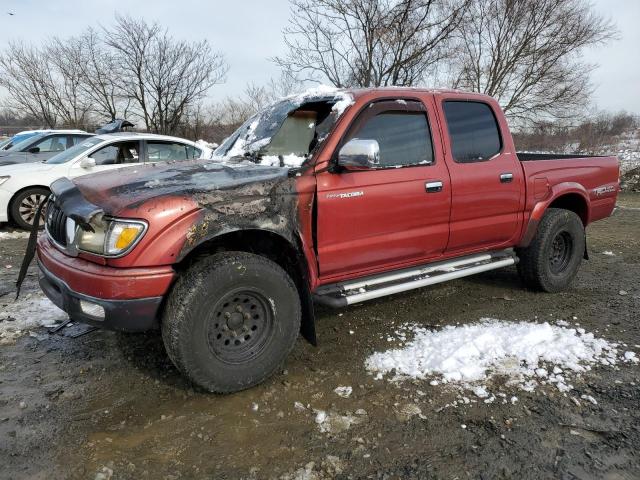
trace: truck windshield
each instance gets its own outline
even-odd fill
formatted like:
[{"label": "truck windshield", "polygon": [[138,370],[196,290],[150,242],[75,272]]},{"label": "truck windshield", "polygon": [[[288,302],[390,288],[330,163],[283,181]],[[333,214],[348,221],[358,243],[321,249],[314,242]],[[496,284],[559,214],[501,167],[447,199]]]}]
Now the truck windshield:
[{"label": "truck windshield", "polygon": [[351,96],[341,91],[337,91],[331,95],[315,96],[306,94],[281,100],[251,117],[244,123],[216,149],[212,159],[226,161],[240,161],[246,159],[263,165],[282,166],[300,166],[325,139],[338,118],[351,103]]}]

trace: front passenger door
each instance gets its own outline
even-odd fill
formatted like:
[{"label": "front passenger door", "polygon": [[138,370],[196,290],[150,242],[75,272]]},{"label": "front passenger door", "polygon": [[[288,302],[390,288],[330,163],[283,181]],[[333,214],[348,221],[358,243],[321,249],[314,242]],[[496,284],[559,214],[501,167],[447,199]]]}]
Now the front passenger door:
[{"label": "front passenger door", "polygon": [[124,167],[128,165],[133,165],[138,163],[140,159],[141,145],[141,141],[127,141],[113,142],[98,149],[87,156],[95,161],[95,166],[88,168],[81,167],[81,161],[76,162],[70,169],[69,175],[73,177],[93,173]]},{"label": "front passenger door", "polygon": [[50,135],[30,147],[27,152],[27,161],[30,162],[45,161],[61,152],[66,150],[68,147],[68,141],[69,137],[66,135]]},{"label": "front passenger door", "polygon": [[[317,248],[320,276],[330,281],[340,276],[372,273],[379,270],[392,268],[440,256],[447,244],[450,197],[448,171],[443,161],[440,143],[432,141],[432,128],[429,121],[429,111],[432,107],[420,101],[401,100],[370,103],[352,123],[340,146],[355,138],[376,140],[380,147],[380,167],[371,170],[323,172],[317,175],[318,208],[317,227]],[[427,184],[440,182],[441,188],[427,192]]]}]

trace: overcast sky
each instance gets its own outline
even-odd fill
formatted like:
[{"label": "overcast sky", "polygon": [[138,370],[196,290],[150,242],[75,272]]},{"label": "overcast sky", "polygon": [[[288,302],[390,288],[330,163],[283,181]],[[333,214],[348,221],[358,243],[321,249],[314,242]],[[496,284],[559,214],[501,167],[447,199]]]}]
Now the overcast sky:
[{"label": "overcast sky", "polygon": [[[0,23],[0,47],[4,47],[9,40],[21,38],[29,42],[38,42],[53,35],[65,36],[79,33],[87,27],[110,23],[115,12],[157,21],[168,28],[174,36],[197,40],[205,38],[217,49],[225,53],[230,69],[226,83],[213,88],[210,95],[214,98],[241,92],[248,82],[263,83],[279,74],[278,68],[267,59],[285,52],[281,33],[290,14],[287,0],[238,0],[234,1],[204,0],[1,0]],[[640,0],[595,0],[595,8],[617,24],[622,39],[585,53],[587,62],[600,64],[592,78],[596,89],[594,99],[599,109],[624,110],[640,113]]]}]

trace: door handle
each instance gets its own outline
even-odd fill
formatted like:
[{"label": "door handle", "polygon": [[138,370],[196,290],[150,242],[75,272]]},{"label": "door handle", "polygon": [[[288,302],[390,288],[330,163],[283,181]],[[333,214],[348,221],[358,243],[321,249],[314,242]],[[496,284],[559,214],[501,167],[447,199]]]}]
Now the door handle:
[{"label": "door handle", "polygon": [[443,189],[443,182],[441,181],[431,181],[425,183],[426,192],[428,193],[432,193],[441,192]]},{"label": "door handle", "polygon": [[504,173],[500,174],[500,182],[503,183],[508,183],[512,182],[513,178],[513,173],[507,172],[509,173]]}]

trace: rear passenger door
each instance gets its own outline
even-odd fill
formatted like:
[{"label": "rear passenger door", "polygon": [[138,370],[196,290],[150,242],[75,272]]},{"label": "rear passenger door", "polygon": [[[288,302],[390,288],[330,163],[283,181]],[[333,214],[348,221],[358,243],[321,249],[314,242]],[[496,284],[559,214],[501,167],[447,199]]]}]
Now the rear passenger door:
[{"label": "rear passenger door", "polygon": [[[440,141],[433,141],[432,132],[437,136],[437,129],[429,119],[434,117],[431,104],[401,99],[397,101],[379,101],[366,105],[352,123],[334,153],[334,163],[341,145],[354,138],[376,140],[380,147],[380,167],[365,170],[351,171],[336,169],[317,174],[317,244],[320,275],[330,281],[338,277],[362,274],[399,267],[441,255],[447,244],[450,200],[449,176],[441,154]],[[427,187],[433,183],[440,187]]]},{"label": "rear passenger door", "polygon": [[450,98],[444,97],[437,102],[444,124],[448,146],[446,154],[452,185],[451,223],[448,252],[497,248],[512,241],[518,234],[520,230],[524,196],[524,186],[522,169],[515,154],[505,147],[496,113],[498,107],[482,101],[459,100],[455,97]]}]

